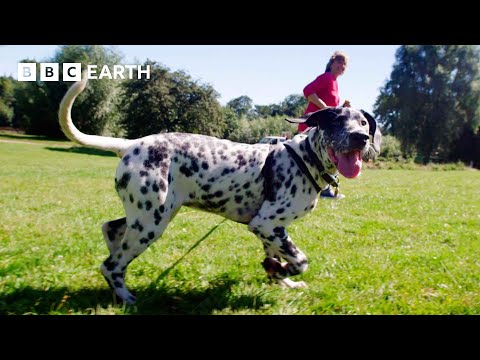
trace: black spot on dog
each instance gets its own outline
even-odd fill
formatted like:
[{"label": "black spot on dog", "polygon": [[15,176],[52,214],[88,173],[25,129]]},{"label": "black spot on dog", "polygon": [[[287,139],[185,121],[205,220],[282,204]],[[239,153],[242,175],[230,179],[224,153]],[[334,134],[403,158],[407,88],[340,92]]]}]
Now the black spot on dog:
[{"label": "black spot on dog", "polygon": [[192,172],[198,172],[199,170],[198,162],[194,159],[193,158],[191,162],[191,166],[190,168]]},{"label": "black spot on dog", "polygon": [[148,235],[148,237],[150,240],[154,238],[155,235],[154,232],[149,232]]},{"label": "black spot on dog", "polygon": [[140,151],[140,148],[136,147],[133,151],[134,156],[135,155],[139,155]]},{"label": "black spot on dog", "polygon": [[128,166],[130,158],[130,155],[125,155],[122,160],[125,166]]},{"label": "black spot on dog", "polygon": [[148,188],[146,186],[142,186],[140,189],[141,193],[144,194],[144,195],[148,193]]},{"label": "black spot on dog", "polygon": [[131,227],[132,229],[136,229],[140,232],[143,232],[143,228],[144,229],[142,224],[140,223],[138,219],[137,219],[133,225]]},{"label": "black spot on dog", "polygon": [[131,195],[130,193],[129,198],[131,203],[133,204],[134,200],[132,193]]},{"label": "black spot on dog", "polygon": [[113,271],[113,269],[119,264],[116,262],[112,261],[112,256],[109,256],[104,262],[104,264],[108,271]]},{"label": "black spot on dog", "polygon": [[208,170],[209,166],[207,162],[203,161],[201,167],[202,165],[202,169],[207,170]]},{"label": "black spot on dog", "polygon": [[148,212],[152,207],[153,206],[151,202],[152,201],[146,201],[145,204],[145,208]]},{"label": "black spot on dog", "polygon": [[152,190],[155,192],[158,192],[159,191],[159,187],[156,182],[155,180],[152,186]]},{"label": "black spot on dog", "polygon": [[291,241],[290,241],[287,239],[283,239],[280,248],[284,253],[290,256],[296,256],[298,253],[298,251]]},{"label": "black spot on dog", "polygon": [[143,209],[143,205],[142,202],[138,201],[137,204],[138,209]]},{"label": "black spot on dog", "polygon": [[204,191],[208,192],[210,190],[211,186],[212,185],[206,184],[204,185],[200,188]]},{"label": "black spot on dog", "polygon": [[285,238],[286,238],[286,232],[284,227],[276,227],[273,229],[274,235],[282,239]]},{"label": "black spot on dog", "polygon": [[166,192],[167,188],[166,189],[166,185],[163,179],[160,179],[159,182],[159,188],[162,192]]},{"label": "black spot on dog", "polygon": [[139,173],[139,175],[142,177],[144,177],[148,176],[148,172],[143,170],[142,169]]},{"label": "black spot on dog", "polygon": [[129,248],[127,243],[123,243],[122,245],[122,249],[124,250],[128,250],[128,248]]},{"label": "black spot on dog", "polygon": [[247,161],[242,154],[238,154],[240,155],[237,155],[237,159],[236,163],[238,163],[238,169],[239,169],[244,166],[247,165]]},{"label": "black spot on dog", "polygon": [[164,145],[156,145],[154,146],[150,146],[148,149],[148,157],[147,161],[151,164],[156,167],[159,167],[161,162],[167,158],[168,150],[166,146]]},{"label": "black spot on dog", "polygon": [[286,183],[285,182],[285,187],[286,189],[290,188],[291,185],[293,180],[293,176],[290,176]]},{"label": "black spot on dog", "polygon": [[234,198],[236,203],[239,204],[240,204],[243,199],[243,196],[241,195],[235,195],[235,197]]},{"label": "black spot on dog", "polygon": [[290,191],[290,194],[293,196],[291,197],[295,197],[297,189],[297,187],[294,183]]},{"label": "black spot on dog", "polygon": [[131,174],[130,172],[126,172],[122,175],[121,179],[117,181],[115,186],[117,191],[117,192],[122,189],[126,189],[130,180],[131,180]]},{"label": "black spot on dog", "polygon": [[285,210],[284,208],[280,208],[276,210],[276,213],[279,214],[283,213]]},{"label": "black spot on dog", "polygon": [[165,206],[163,205],[162,204],[159,208],[160,213],[163,213],[165,210]]},{"label": "black spot on dog", "polygon": [[180,168],[180,172],[186,176],[186,177],[190,177],[194,174],[193,173],[185,164],[181,164],[183,165]]},{"label": "black spot on dog", "polygon": [[161,219],[162,219],[158,210],[156,208],[154,212],[155,225],[158,225],[160,223]]},{"label": "black spot on dog", "polygon": [[119,279],[117,278],[123,279],[124,275],[123,273],[114,272],[111,274],[111,278],[114,280]]}]

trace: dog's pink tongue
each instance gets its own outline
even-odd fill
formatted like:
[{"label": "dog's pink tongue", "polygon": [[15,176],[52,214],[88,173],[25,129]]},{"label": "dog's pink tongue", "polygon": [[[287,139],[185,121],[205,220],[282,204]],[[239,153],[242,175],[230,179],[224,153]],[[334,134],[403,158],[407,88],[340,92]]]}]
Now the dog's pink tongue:
[{"label": "dog's pink tongue", "polygon": [[338,162],[337,169],[344,177],[349,178],[356,178],[360,174],[362,166],[362,161],[360,151],[354,151],[344,154],[338,154],[337,156]]}]

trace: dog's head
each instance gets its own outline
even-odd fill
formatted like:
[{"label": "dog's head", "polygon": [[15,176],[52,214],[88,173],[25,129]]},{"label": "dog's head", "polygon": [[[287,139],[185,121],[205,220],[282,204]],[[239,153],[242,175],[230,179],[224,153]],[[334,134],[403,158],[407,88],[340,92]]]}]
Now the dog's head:
[{"label": "dog's head", "polygon": [[345,107],[339,107],[335,108],[328,108],[307,114],[303,117],[299,119],[287,119],[287,121],[298,123],[305,123],[310,127],[317,127],[321,136],[318,150],[322,152],[322,157],[329,160],[338,170],[342,175],[348,178],[355,178],[360,174],[363,160],[367,161],[374,158],[380,152],[381,138],[382,136],[375,120],[370,114],[362,110],[357,110]]}]

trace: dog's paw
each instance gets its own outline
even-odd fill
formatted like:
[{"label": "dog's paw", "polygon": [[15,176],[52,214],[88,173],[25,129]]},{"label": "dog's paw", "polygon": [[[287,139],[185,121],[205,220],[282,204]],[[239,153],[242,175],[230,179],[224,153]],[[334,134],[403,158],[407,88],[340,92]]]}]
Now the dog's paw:
[{"label": "dog's paw", "polygon": [[118,300],[119,298],[120,302],[122,302],[128,305],[134,305],[137,299],[136,298],[136,297],[127,290],[124,288],[117,288],[114,290]]},{"label": "dog's paw", "polygon": [[289,288],[306,288],[307,286],[307,285],[304,281],[300,281],[296,282],[291,280],[287,278],[279,280],[276,281],[281,285],[281,286]]}]

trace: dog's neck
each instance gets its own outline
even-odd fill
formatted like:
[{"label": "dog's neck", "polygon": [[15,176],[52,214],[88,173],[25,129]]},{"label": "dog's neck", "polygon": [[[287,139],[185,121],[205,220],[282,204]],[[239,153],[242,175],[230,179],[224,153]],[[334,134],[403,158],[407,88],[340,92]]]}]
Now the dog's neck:
[{"label": "dog's neck", "polygon": [[[303,136],[294,137],[291,143],[292,147],[301,158],[310,173],[317,184],[323,189],[327,187],[327,182],[322,178],[321,174],[323,170],[333,177],[337,176],[337,170],[334,164],[329,159],[327,151],[327,144],[323,137],[323,131],[317,128],[309,130],[307,137]],[[323,169],[319,168],[312,157],[307,150],[307,141],[309,141],[311,150],[322,165]]]},{"label": "dog's neck", "polygon": [[313,128],[308,134],[306,141],[310,141],[311,148],[317,156],[326,171],[332,175],[336,175],[338,171],[335,165],[331,161],[328,155],[328,149],[327,151],[328,144],[323,134],[323,130],[317,128]]}]

